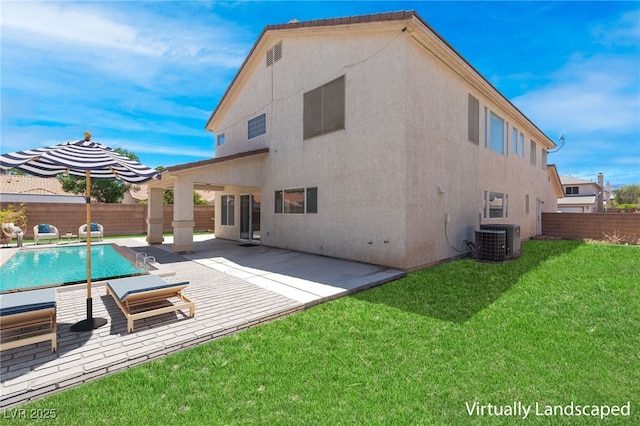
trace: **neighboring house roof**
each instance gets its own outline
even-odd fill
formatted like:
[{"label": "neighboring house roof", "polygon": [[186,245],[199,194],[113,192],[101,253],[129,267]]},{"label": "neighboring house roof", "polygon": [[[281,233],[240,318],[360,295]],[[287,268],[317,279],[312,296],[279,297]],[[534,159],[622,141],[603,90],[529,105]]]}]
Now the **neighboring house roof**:
[{"label": "neighboring house roof", "polygon": [[[135,185],[130,188],[130,194],[132,198],[138,201],[144,200],[148,199],[148,185]],[[195,190],[200,196],[202,200],[206,201],[210,204],[214,204],[215,200],[215,191],[211,190]]]},{"label": "neighboring house roof", "polygon": [[261,43],[270,32],[307,31],[331,28],[342,26],[349,28],[364,25],[372,25],[383,22],[406,21],[407,26],[402,30],[422,44],[421,36],[412,34],[416,30],[422,30],[428,39],[436,38],[433,54],[437,56],[446,63],[451,62],[450,66],[455,62],[457,67],[461,66],[466,69],[457,72],[453,66],[449,67],[455,72],[466,76],[473,75],[473,79],[480,80],[476,84],[480,90],[490,87],[491,98],[500,103],[506,103],[523,117],[540,137],[540,142],[548,149],[555,147],[555,143],[549,138],[490,82],[481,74],[458,52],[414,11],[398,11],[393,12],[370,14],[336,18],[321,19],[309,21],[294,21],[284,24],[267,25],[262,31],[207,122],[205,129],[215,131],[214,119],[227,102],[229,98],[233,98],[232,93],[240,82],[248,65],[254,61],[254,55],[261,47]]},{"label": "neighboring house roof", "polygon": [[7,194],[27,194],[50,195],[71,195],[62,190],[62,184],[57,178],[47,178],[28,175],[16,175],[2,174],[0,177],[0,193]]},{"label": "neighboring house roof", "polygon": [[4,203],[23,203],[62,203],[85,204],[85,199],[83,196],[73,195],[61,195],[55,194],[51,195],[35,194],[24,193],[20,194],[6,193],[0,193],[0,201]]},{"label": "neighboring house roof", "polygon": [[596,203],[596,198],[593,194],[592,196],[581,196],[567,197],[558,199],[558,206],[581,205],[592,205]]},{"label": "neighboring house roof", "polygon": [[597,186],[597,183],[592,181],[585,180],[579,179],[569,176],[560,176],[560,180],[563,186],[564,185],[583,185],[592,184]]}]

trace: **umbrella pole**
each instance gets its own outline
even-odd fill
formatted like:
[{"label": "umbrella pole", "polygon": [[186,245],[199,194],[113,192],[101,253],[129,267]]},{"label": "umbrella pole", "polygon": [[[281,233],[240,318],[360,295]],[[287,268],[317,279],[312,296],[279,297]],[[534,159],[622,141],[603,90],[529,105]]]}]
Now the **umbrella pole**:
[{"label": "umbrella pole", "polygon": [[91,286],[92,279],[91,274],[91,215],[90,192],[90,171],[86,170],[86,216],[87,236],[86,240],[87,248],[87,300],[86,302],[87,318],[72,325],[71,330],[75,332],[82,331],[88,331],[99,328],[107,323],[107,320],[103,318],[93,318]]}]

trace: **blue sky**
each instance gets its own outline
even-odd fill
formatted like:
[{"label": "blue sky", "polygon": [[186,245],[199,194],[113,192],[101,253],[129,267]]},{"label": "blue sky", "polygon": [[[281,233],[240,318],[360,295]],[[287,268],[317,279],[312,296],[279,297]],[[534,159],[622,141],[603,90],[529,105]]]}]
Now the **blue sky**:
[{"label": "blue sky", "polygon": [[134,151],[147,166],[168,166],[214,157],[214,135],[204,130],[204,125],[265,25],[269,24],[400,10],[414,10],[502,93],[554,141],[564,132],[566,146],[549,156],[549,162],[556,164],[561,174],[594,181],[599,171],[615,186],[640,182],[640,2],[433,2],[339,1],[309,2],[117,1],[16,2],[1,0],[1,118],[0,141],[3,153],[81,139],[84,131],[90,131],[98,142]]}]

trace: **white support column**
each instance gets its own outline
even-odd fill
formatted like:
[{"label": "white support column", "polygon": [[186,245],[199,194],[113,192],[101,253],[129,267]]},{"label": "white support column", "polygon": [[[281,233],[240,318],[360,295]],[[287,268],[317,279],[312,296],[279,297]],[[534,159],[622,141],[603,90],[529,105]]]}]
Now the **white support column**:
[{"label": "white support column", "polygon": [[191,178],[179,178],[174,186],[174,211],[172,224],[174,233],[174,238],[173,251],[177,253],[185,253],[194,251],[193,238],[193,229],[195,225],[193,205],[193,196],[194,186]]},{"label": "white support column", "polygon": [[164,189],[160,188],[150,188],[147,209],[147,241],[149,245],[154,244],[161,244],[163,241],[163,196]]}]

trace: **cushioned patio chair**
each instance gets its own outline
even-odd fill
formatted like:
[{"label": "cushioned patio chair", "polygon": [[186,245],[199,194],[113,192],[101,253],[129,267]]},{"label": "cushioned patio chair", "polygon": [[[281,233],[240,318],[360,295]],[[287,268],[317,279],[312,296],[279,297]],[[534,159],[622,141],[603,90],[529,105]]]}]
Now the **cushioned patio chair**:
[{"label": "cushioned patio chair", "polygon": [[14,223],[2,223],[2,232],[5,237],[11,238],[17,240],[17,247],[22,247],[23,243],[23,238],[24,234],[23,230],[19,227],[14,225]]},{"label": "cushioned patio chair", "polygon": [[33,227],[34,238],[36,246],[40,240],[49,240],[50,243],[54,238],[58,243],[60,238],[58,229],[54,226],[49,224],[38,224]]},{"label": "cushioned patio chair", "polygon": [[51,340],[51,349],[54,353],[57,348],[57,338],[56,315],[57,293],[54,288],[25,291],[0,295],[0,350],[4,350]]},{"label": "cushioned patio chair", "polygon": [[194,317],[195,303],[181,293],[188,286],[189,282],[169,283],[154,275],[141,275],[132,277],[108,280],[106,294],[111,295],[127,319],[127,331],[132,332],[134,328],[134,320],[146,318],[171,312],[189,309],[189,317]]},{"label": "cushioned patio chair", "polygon": [[[104,235],[104,229],[102,225],[97,223],[91,223],[90,229],[91,237],[92,239],[96,238],[103,239]],[[80,239],[87,239],[87,226],[88,225],[84,224],[79,227],[78,235]]]}]

